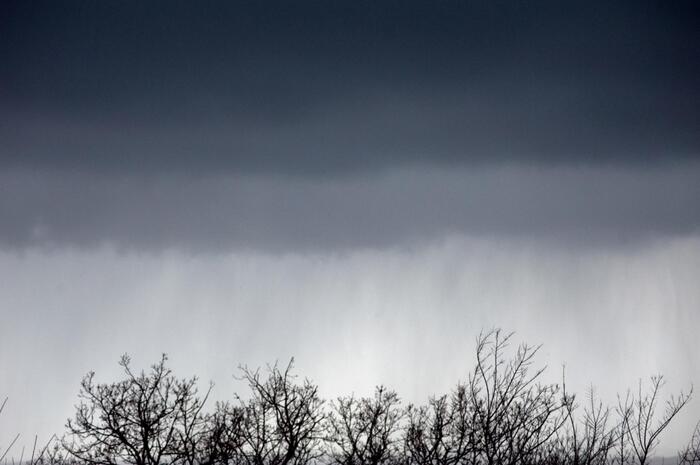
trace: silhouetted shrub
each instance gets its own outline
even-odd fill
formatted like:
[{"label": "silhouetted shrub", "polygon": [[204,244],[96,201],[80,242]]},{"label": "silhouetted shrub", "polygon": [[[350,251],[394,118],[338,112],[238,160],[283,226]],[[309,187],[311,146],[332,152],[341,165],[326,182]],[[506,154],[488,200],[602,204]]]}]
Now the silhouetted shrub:
[{"label": "silhouetted shrub", "polygon": [[175,378],[165,364],[167,359],[165,354],[158,363],[152,366],[150,372],[137,374],[131,371],[129,356],[122,357],[120,363],[126,376],[123,380],[115,383],[97,384],[94,380],[94,372],[87,375],[81,382],[80,401],[74,418],[67,422],[69,436],[63,443],[66,451],[79,461],[88,465],[114,465],[131,464],[135,465],[190,464],[196,462],[198,446],[205,437],[206,417],[202,411],[208,392],[203,399],[199,399],[196,384],[196,378],[182,379]]},{"label": "silhouetted shrub", "polygon": [[[477,337],[475,365],[464,382],[458,383],[450,393],[430,398],[426,404],[402,406],[397,393],[380,385],[372,397],[345,396],[327,404],[318,394],[318,386],[307,379],[298,379],[293,373],[293,360],[282,370],[275,364],[262,371],[242,367],[240,376],[251,392],[245,397],[235,395],[232,402],[217,403],[210,414],[203,411],[212,386],[200,398],[195,378],[177,379],[167,367],[165,356],[147,372],[133,373],[127,356],[120,361],[126,378],[115,383],[97,384],[91,372],[82,381],[75,418],[68,421],[66,438],[42,457],[40,465],[297,465],[323,463],[343,465],[559,465],[648,464],[662,433],[688,402],[693,391],[670,397],[659,415],[663,377],[653,376],[647,393],[641,381],[636,392],[620,399],[615,410],[601,404],[592,387],[582,408],[575,395],[567,391],[565,378],[561,384],[542,383],[544,368],[534,365],[539,346],[511,345],[513,336],[494,329]],[[700,464],[700,426],[678,458],[682,464]]]},{"label": "silhouetted shrub", "polygon": [[678,457],[679,465],[696,465],[700,464],[700,423],[698,423],[694,430],[690,441],[686,447],[680,452]]},{"label": "silhouetted shrub", "polygon": [[398,437],[400,430],[403,413],[398,396],[395,392],[380,386],[376,388],[374,397],[357,399],[353,396],[339,398],[333,403],[327,426],[328,456],[331,462],[340,465],[375,465],[398,462],[399,458]]}]

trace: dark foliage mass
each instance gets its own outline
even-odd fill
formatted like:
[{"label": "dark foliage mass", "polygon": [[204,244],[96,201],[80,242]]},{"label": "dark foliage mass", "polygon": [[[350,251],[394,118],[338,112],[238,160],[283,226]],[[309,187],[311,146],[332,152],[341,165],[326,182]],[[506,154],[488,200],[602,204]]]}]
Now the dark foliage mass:
[{"label": "dark foliage mass", "polygon": [[[567,390],[564,376],[561,384],[547,384],[540,379],[545,369],[534,364],[539,348],[523,344],[513,348],[511,335],[495,330],[479,335],[476,347],[476,363],[466,380],[457,384],[451,392],[430,398],[424,405],[404,405],[395,391],[379,385],[371,397],[340,397],[330,402],[319,397],[317,384],[293,375],[293,360],[286,366],[272,365],[261,371],[242,367],[240,374],[250,393],[205,409],[212,386],[200,394],[196,378],[177,378],[168,367],[165,356],[147,372],[134,372],[126,355],[120,362],[126,377],[118,382],[97,384],[91,372],[82,381],[74,418],[68,420],[66,435],[32,459],[32,465],[275,465],[329,464],[346,465],[555,465],[649,464],[663,432],[688,402],[693,390],[662,399],[663,377],[656,376],[620,397],[616,406],[607,408],[596,396],[592,387],[583,400]],[[677,460],[683,464],[700,464],[700,425]]]}]

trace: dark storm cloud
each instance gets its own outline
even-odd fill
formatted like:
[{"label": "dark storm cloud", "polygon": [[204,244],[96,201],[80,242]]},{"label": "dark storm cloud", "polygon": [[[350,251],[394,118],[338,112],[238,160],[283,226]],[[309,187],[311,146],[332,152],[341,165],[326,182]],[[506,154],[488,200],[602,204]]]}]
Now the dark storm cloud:
[{"label": "dark storm cloud", "polygon": [[2,2],[0,33],[0,155],[2,168],[123,172],[144,171],[315,174],[365,171],[410,164],[463,164],[513,161],[543,164],[605,162],[642,164],[697,157],[700,144],[700,44],[700,28],[697,2],[635,2],[351,1],[289,2]]}]

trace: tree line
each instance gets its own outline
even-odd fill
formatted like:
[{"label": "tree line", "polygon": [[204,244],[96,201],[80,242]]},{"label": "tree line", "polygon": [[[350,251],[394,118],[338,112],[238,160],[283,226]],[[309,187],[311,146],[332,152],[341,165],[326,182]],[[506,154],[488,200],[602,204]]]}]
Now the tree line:
[{"label": "tree line", "polygon": [[[545,369],[534,364],[540,346],[512,345],[513,336],[497,329],[480,334],[476,342],[476,362],[467,379],[458,383],[449,393],[432,397],[423,405],[404,405],[395,391],[379,385],[370,397],[347,396],[328,401],[320,397],[317,384],[294,374],[293,358],[286,366],[270,365],[263,370],[240,367],[240,376],[249,389],[249,395],[208,406],[212,385],[200,393],[196,378],[178,378],[171,372],[165,355],[147,371],[134,372],[128,355],[120,359],[124,379],[110,383],[97,383],[92,372],[82,379],[75,414],[67,423],[64,436],[32,458],[31,465],[291,465],[314,464],[360,465],[584,465],[631,464],[648,465],[664,431],[691,399],[692,389],[662,398],[663,377],[655,376],[619,397],[615,406],[604,406],[592,388],[581,398],[567,390],[564,376],[561,383],[546,383],[541,379]],[[678,458],[682,464],[700,464],[700,426]]]}]

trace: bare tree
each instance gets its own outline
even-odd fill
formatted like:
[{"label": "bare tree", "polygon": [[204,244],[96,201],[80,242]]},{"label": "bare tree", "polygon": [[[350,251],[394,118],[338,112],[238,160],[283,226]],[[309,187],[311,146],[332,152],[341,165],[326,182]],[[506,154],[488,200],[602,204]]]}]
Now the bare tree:
[{"label": "bare tree", "polygon": [[632,462],[632,455],[630,448],[628,437],[628,425],[630,421],[632,413],[631,403],[632,403],[630,391],[627,391],[624,402],[618,393],[618,403],[616,410],[619,420],[615,428],[616,441],[615,445],[615,449],[612,461],[612,465],[626,465]]},{"label": "bare tree", "polygon": [[333,463],[341,465],[378,465],[390,463],[395,460],[398,454],[397,435],[403,413],[398,395],[394,391],[388,390],[382,386],[378,386],[372,398],[339,397],[332,405],[332,411],[329,417],[327,439],[331,446],[329,455]]},{"label": "bare tree", "polygon": [[420,406],[409,405],[407,409],[408,424],[404,434],[404,451],[406,464],[414,465],[445,465],[453,463],[452,450],[450,441],[451,437],[450,433],[453,420],[452,413],[450,409],[448,397],[445,395],[429,399],[428,404]]},{"label": "bare tree", "polygon": [[245,410],[241,407],[221,402],[216,404],[215,411],[207,416],[207,426],[205,435],[200,439],[201,443],[198,448],[198,458],[197,462],[201,465],[234,465],[246,462],[243,454],[244,438]]},{"label": "bare tree", "polygon": [[[402,407],[397,393],[380,385],[369,398],[341,397],[326,405],[318,394],[318,387],[307,379],[299,379],[293,373],[293,358],[283,370],[275,364],[262,371],[241,367],[241,378],[251,390],[248,397],[235,396],[235,402],[217,403],[211,414],[203,411],[212,385],[200,399],[195,378],[177,379],[166,366],[165,356],[147,372],[133,373],[127,355],[119,361],[125,376],[120,382],[96,384],[93,372],[83,377],[75,417],[67,422],[68,435],[50,449],[51,441],[40,451],[35,438],[29,465],[317,465],[323,463],[342,465],[608,465],[647,465],[663,431],[687,403],[693,391],[672,396],[660,413],[662,376],[652,377],[649,391],[643,391],[641,380],[637,391],[618,398],[619,422],[615,423],[613,412],[598,400],[592,387],[583,406],[567,389],[565,376],[561,385],[543,383],[540,378],[546,367],[534,366],[539,348],[523,344],[510,348],[512,335],[495,330],[479,335],[476,347],[476,364],[465,382],[460,382],[450,394],[430,398],[426,404]],[[700,423],[687,447],[678,456],[683,465],[700,464]],[[16,441],[16,437],[4,450],[3,459]]]},{"label": "bare tree", "polygon": [[321,443],[324,437],[323,424],[325,420],[324,401],[318,396],[318,387],[306,378],[299,384],[292,372],[293,358],[283,371],[276,365],[268,366],[267,377],[263,377],[259,370],[252,371],[246,367],[242,367],[242,377],[248,384],[252,392],[251,399],[241,402],[244,409],[243,446],[242,456],[246,463],[258,465],[269,465],[306,464],[311,463],[322,455]]},{"label": "bare tree", "polygon": [[504,335],[498,329],[479,335],[476,352],[477,358],[476,367],[470,376],[466,391],[474,408],[475,432],[472,439],[479,463],[506,465],[518,463],[530,463],[537,460],[536,454],[541,447],[555,436],[566,420],[557,386],[539,384],[539,379],[545,368],[532,370],[532,365],[539,348],[521,344],[510,359],[505,358],[512,334]]},{"label": "bare tree", "polygon": [[83,378],[75,418],[67,421],[68,436],[63,442],[65,449],[77,460],[88,465],[134,465],[195,464],[196,448],[202,436],[204,417],[202,410],[209,394],[211,385],[203,399],[199,399],[195,378],[177,380],[166,366],[167,357],[163,355],[160,361],[152,366],[150,372],[137,374],[130,369],[130,358],[126,355],[119,361],[126,377],[122,381],[106,384],[96,384],[93,371]]},{"label": "bare tree", "polygon": [[479,452],[476,447],[476,410],[471,407],[466,385],[461,382],[451,394],[431,398],[426,406],[409,406],[407,411],[408,423],[405,432],[404,442],[405,460],[408,465],[453,465],[468,462],[475,463]]},{"label": "bare tree", "polygon": [[696,465],[700,464],[700,421],[694,429],[691,439],[687,446],[679,453],[678,461],[680,465]]},{"label": "bare tree", "polygon": [[[80,462],[63,447],[62,441],[51,441],[38,457],[34,465],[82,465],[82,462]],[[52,439],[56,439],[55,435]]]},{"label": "bare tree", "polygon": [[557,458],[556,462],[565,465],[604,465],[609,463],[609,456],[614,447],[617,436],[615,426],[609,427],[610,417],[610,409],[606,407],[596,399],[594,388],[590,388],[588,392],[588,401],[583,410],[583,416],[579,419],[576,414],[579,406],[576,402],[576,397],[566,391],[566,382],[564,377],[562,385],[563,402],[567,423],[562,435],[558,436],[556,450]]},{"label": "bare tree", "polygon": [[653,451],[658,444],[659,437],[690,399],[692,394],[692,386],[687,394],[681,391],[677,396],[671,396],[666,402],[664,412],[658,420],[655,419],[659,402],[660,392],[664,382],[661,374],[650,378],[651,384],[649,393],[644,393],[641,380],[639,381],[637,394],[630,396],[629,392],[623,404],[621,401],[618,409],[622,414],[621,441],[627,440],[631,453],[639,465],[647,465]]}]

